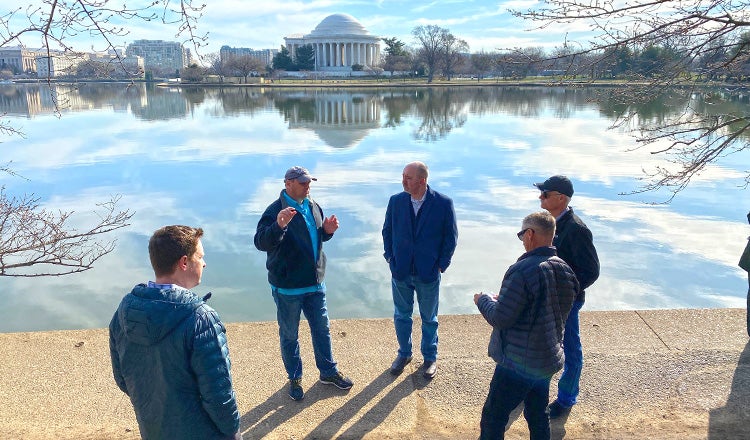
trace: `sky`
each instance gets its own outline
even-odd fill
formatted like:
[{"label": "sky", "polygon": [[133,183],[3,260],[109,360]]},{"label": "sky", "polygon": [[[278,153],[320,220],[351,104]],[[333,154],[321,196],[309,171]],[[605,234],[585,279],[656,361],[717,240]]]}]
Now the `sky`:
[{"label": "sky", "polygon": [[[310,33],[323,19],[332,14],[343,13],[353,16],[373,35],[383,37],[395,37],[409,45],[415,46],[412,30],[419,25],[436,25],[447,29],[457,37],[467,42],[471,52],[488,52],[519,47],[542,47],[549,49],[561,46],[566,39],[583,42],[586,29],[560,24],[541,30],[534,30],[535,24],[513,17],[509,10],[527,10],[540,4],[534,0],[491,1],[487,0],[455,0],[435,1],[413,0],[314,0],[310,1],[294,0],[208,0],[202,17],[198,23],[198,34],[208,34],[207,44],[198,51],[200,55],[216,52],[224,45],[257,49],[278,49],[284,42],[284,36]],[[156,39],[179,41],[175,36],[177,29],[176,25],[165,25],[159,20],[150,21],[130,20],[123,24],[128,32],[127,36],[114,39],[116,44],[124,46],[136,39]],[[99,49],[102,40],[96,41],[86,35],[80,35],[67,41],[75,44],[75,50]],[[16,0],[0,0],[0,13],[18,8]],[[28,48],[41,47],[39,36],[27,35],[23,42]],[[30,4],[49,9],[41,0],[32,0]],[[133,0],[126,3],[130,8],[139,3],[150,3],[143,0]],[[24,26],[23,21],[18,20],[11,23],[17,27]],[[110,5],[121,4],[125,0],[110,0]],[[172,6],[179,5],[179,1],[170,0]],[[15,14],[20,19],[24,14]]]}]

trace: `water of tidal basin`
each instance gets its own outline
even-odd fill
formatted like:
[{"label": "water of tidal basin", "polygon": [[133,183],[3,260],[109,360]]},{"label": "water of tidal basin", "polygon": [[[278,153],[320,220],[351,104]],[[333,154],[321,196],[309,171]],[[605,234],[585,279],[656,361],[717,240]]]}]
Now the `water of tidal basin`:
[{"label": "water of tidal basin", "polygon": [[[418,159],[430,165],[429,185],[454,199],[460,237],[453,261],[442,280],[440,314],[477,313],[471,296],[478,291],[497,291],[505,271],[524,250],[515,235],[525,214],[539,210],[538,192],[531,184],[556,173],[570,176],[576,189],[571,205],[593,231],[601,262],[601,277],[587,292],[585,310],[726,307],[744,307],[748,280],[736,264],[750,230],[746,222],[747,194],[740,186],[750,165],[747,154],[719,160],[668,205],[646,203],[665,199],[665,193],[628,194],[642,185],[643,170],[665,164],[662,158],[638,147],[631,135],[611,127],[616,110],[598,90],[551,87],[502,87],[335,89],[190,88],[178,89],[118,84],[56,85],[54,92],[62,107],[57,114],[47,85],[0,85],[0,113],[25,136],[3,136],[2,157],[24,179],[2,174],[0,180],[7,194],[36,193],[45,209],[75,211],[72,226],[89,223],[92,207],[119,194],[121,207],[135,212],[130,226],[113,234],[117,249],[99,261],[93,270],[71,276],[36,278],[1,278],[0,332],[105,327],[122,296],[136,284],[153,278],[146,245],[151,232],[165,224],[185,224],[203,227],[207,266],[198,293],[214,292],[210,303],[226,322],[275,320],[275,308],[266,278],[265,255],[253,247],[253,235],[261,212],[278,196],[286,168],[303,164],[318,178],[310,190],[327,215],[337,214],[342,227],[325,246],[329,311],[332,318],[392,317],[390,277],[383,255],[381,232],[388,196],[400,191],[403,164]],[[671,107],[656,104],[643,110],[644,118],[665,117]]]}]

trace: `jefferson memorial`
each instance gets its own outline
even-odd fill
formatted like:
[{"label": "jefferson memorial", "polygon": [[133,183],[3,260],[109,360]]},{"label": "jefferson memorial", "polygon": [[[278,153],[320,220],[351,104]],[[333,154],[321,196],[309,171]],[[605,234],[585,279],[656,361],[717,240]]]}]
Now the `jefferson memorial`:
[{"label": "jefferson memorial", "polygon": [[380,62],[380,37],[370,35],[363,25],[349,14],[334,14],[324,18],[311,33],[304,35],[295,35],[284,38],[286,47],[294,59],[298,47],[309,44],[313,46],[315,55],[315,70],[331,74],[350,74],[353,65],[361,65],[364,71],[378,66]]}]

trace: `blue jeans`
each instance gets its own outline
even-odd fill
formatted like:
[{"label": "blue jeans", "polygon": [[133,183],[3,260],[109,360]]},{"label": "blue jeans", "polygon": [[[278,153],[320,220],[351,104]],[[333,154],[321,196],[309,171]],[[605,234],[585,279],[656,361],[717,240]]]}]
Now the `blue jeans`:
[{"label": "blue jeans", "polygon": [[577,401],[577,397],[579,393],[579,385],[583,364],[583,354],[579,326],[579,312],[583,306],[584,301],[574,301],[570,312],[566,321],[563,340],[563,344],[565,359],[563,371],[558,383],[558,395],[557,399],[560,404],[566,407],[572,407]]},{"label": "blue jeans", "polygon": [[524,401],[524,416],[528,425],[531,440],[550,440],[550,429],[547,405],[550,382],[550,378],[536,379],[528,378],[520,375],[515,372],[500,365],[497,365],[491,381],[488,395],[482,410],[480,425],[480,440],[488,440],[503,439],[505,430],[510,414],[520,403]]},{"label": "blue jeans", "polygon": [[302,364],[298,339],[298,334],[301,312],[305,315],[310,327],[311,334],[316,364],[321,377],[330,376],[337,373],[337,365],[333,358],[328,314],[327,310],[325,292],[319,291],[298,295],[283,295],[273,289],[272,294],[277,307],[277,320],[279,327],[280,344],[282,359],[289,379],[302,378]]},{"label": "blue jeans", "polygon": [[413,321],[412,317],[414,304],[414,293],[416,293],[422,323],[421,328],[422,333],[421,350],[424,361],[435,361],[437,357],[438,333],[438,313],[440,274],[435,282],[425,283],[421,282],[415,274],[402,281],[392,278],[392,292],[395,309],[394,316],[394,325],[399,346],[398,355],[404,357],[412,357],[412,327]]}]

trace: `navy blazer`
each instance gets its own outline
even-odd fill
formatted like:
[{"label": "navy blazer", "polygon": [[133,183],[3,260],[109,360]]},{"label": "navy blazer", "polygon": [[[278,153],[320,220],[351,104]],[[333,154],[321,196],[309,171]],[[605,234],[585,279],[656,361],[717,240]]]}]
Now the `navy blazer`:
[{"label": "navy blazer", "polygon": [[453,202],[449,197],[431,189],[428,184],[425,201],[421,207],[419,216],[414,218],[410,193],[404,192],[391,196],[388,206],[382,231],[384,246],[384,258],[388,261],[393,278],[403,280],[412,274],[412,268],[423,283],[433,282],[438,278],[440,271],[445,271],[451,263],[451,259],[456,247],[458,235]]}]

